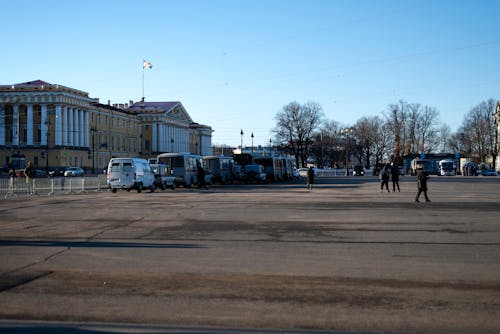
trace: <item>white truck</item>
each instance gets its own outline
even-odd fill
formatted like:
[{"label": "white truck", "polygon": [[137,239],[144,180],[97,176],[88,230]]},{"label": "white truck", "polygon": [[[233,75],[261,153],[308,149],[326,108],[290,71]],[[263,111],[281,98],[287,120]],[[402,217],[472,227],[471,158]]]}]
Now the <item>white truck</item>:
[{"label": "white truck", "polygon": [[444,176],[454,176],[455,174],[455,165],[453,160],[449,159],[443,159],[438,162],[439,174],[439,175]]},{"label": "white truck", "polygon": [[149,189],[152,193],[155,188],[154,182],[155,178],[154,174],[147,160],[136,158],[112,158],[109,162],[107,172],[107,183],[112,192],[116,193],[118,189],[123,189],[128,191],[135,189],[139,194],[144,189]]}]

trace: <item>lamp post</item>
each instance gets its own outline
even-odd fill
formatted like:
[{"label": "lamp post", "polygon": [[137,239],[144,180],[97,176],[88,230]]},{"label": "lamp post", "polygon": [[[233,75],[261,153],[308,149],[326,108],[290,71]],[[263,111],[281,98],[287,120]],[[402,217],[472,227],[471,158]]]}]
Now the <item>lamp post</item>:
[{"label": "lamp post", "polygon": [[251,152],[253,156],[253,146],[254,148],[253,141],[254,135],[252,131],[251,136],[252,141]]},{"label": "lamp post", "polygon": [[243,137],[244,133],[242,129],[241,129],[240,133],[241,139],[241,141],[240,150],[242,154],[243,146]]},{"label": "lamp post", "polygon": [[352,128],[346,128],[341,130],[341,134],[345,137],[345,176],[349,176],[349,169],[348,165],[349,161],[349,137],[352,133],[353,132]]},{"label": "lamp post", "polygon": [[48,117],[46,121],[45,120],[46,134],[46,170],[47,176],[49,172],[49,132],[48,130],[50,122],[49,123]]},{"label": "lamp post", "polygon": [[269,139],[269,155],[272,156],[272,139]]}]

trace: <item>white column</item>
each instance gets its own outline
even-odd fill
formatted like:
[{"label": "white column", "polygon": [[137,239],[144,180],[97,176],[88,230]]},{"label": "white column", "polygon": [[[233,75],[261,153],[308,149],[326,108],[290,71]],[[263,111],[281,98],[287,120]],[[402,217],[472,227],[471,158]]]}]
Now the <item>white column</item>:
[{"label": "white column", "polygon": [[63,114],[63,119],[62,136],[63,140],[62,143],[64,146],[68,146],[69,144],[69,108],[65,106],[64,105],[62,110]]},{"label": "white column", "polygon": [[65,146],[69,146],[69,135],[70,131],[69,126],[70,119],[69,114],[69,109],[66,105],[63,109],[64,113],[64,118],[63,123],[64,121],[63,132],[63,139],[64,137],[63,143]]},{"label": "white column", "polygon": [[85,110],[84,113],[84,147],[89,148],[90,148],[90,143],[89,139],[90,133],[89,117],[90,112],[87,110]]},{"label": "white column", "polygon": [[68,131],[68,145],[70,146],[74,146],[74,129],[75,117],[74,108],[68,108],[68,126],[69,124]]},{"label": "white column", "polygon": [[19,105],[14,103],[13,108],[13,115],[12,132],[13,136],[12,137],[12,145],[15,146],[19,146],[19,120]]},{"label": "white column", "polygon": [[62,144],[62,134],[63,116],[61,109],[61,105],[56,105],[55,118],[55,145],[57,146],[61,146]]},{"label": "white column", "polygon": [[5,132],[6,134],[5,127],[5,111],[4,106],[0,104],[0,146],[4,146],[6,144],[5,137]]},{"label": "white column", "polygon": [[153,123],[152,126],[152,146],[151,148],[153,152],[158,150],[157,141],[158,136],[157,135],[158,129],[158,125],[157,123]]},{"label": "white column", "polygon": [[77,126],[79,136],[78,141],[78,145],[76,146],[83,147],[84,147],[84,135],[85,131],[84,122],[84,114],[83,110],[79,109],[78,112],[79,119],[78,120],[78,128]]},{"label": "white column", "polygon": [[48,131],[48,122],[47,105],[42,103],[41,108],[41,135],[40,142],[41,146],[45,146],[48,145],[47,139],[49,138],[47,137]]},{"label": "white column", "polygon": [[160,125],[160,144],[159,151],[162,152],[160,153],[165,152],[165,126],[162,122]]},{"label": "white column", "polygon": [[27,136],[26,141],[28,146],[33,146],[34,142],[33,139],[33,127],[34,129],[33,122],[33,106],[32,104],[28,104],[27,107]]},{"label": "white column", "polygon": [[78,124],[79,122],[78,114],[78,110],[79,109],[75,108],[73,110],[74,121],[73,126],[73,146],[78,146],[79,128]]}]

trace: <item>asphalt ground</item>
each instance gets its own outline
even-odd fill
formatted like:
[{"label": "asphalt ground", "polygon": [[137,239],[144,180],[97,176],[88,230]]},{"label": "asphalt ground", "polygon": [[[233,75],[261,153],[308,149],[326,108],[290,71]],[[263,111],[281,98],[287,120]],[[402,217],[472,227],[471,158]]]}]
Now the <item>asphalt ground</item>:
[{"label": "asphalt ground", "polygon": [[[500,333],[500,177],[432,177],[429,183],[430,203],[415,203],[416,183],[412,176],[401,177],[401,192],[381,193],[377,178],[357,177],[320,178],[310,193],[303,182],[287,184],[214,186],[207,189],[181,189],[150,193],[123,192],[98,192],[69,195],[20,197],[0,201],[0,319],[7,321],[39,321],[88,322],[208,328],[272,331],[297,330],[381,333]],[[14,328],[11,322],[2,322],[0,331]]]}]

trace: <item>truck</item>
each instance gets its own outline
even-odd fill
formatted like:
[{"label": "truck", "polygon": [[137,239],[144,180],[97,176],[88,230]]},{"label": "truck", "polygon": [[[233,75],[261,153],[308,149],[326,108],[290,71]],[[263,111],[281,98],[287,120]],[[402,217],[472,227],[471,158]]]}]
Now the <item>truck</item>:
[{"label": "truck", "polygon": [[433,173],[433,169],[431,165],[431,161],[424,159],[420,158],[416,158],[411,161],[411,175],[416,175],[418,169],[423,169],[423,171],[429,174]]},{"label": "truck", "polygon": [[438,162],[438,166],[439,170],[438,171],[438,175],[443,176],[454,176],[455,174],[455,165],[453,160],[449,159],[443,159]]}]

